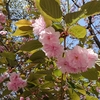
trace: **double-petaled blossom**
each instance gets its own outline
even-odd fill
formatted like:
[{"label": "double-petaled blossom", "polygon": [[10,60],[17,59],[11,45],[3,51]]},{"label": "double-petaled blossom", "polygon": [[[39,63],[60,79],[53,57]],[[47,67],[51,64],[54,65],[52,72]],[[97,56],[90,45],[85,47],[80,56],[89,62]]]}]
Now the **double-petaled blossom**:
[{"label": "double-petaled blossom", "polygon": [[57,63],[58,67],[62,70],[63,73],[67,72],[68,73],[78,73],[86,71],[88,68],[92,68],[92,67],[97,59],[98,59],[98,55],[95,53],[94,53],[92,49],[86,49],[79,46],[75,46],[77,47],[74,47],[74,49],[70,50],[67,51],[65,55],[65,57],[59,58],[58,59]]},{"label": "double-petaled blossom", "polygon": [[27,85],[26,81],[21,78],[20,78],[19,74],[18,74],[14,72],[13,72],[10,77],[10,82],[7,83],[7,86],[9,90],[18,91],[18,89],[23,88]]},{"label": "double-petaled blossom", "polygon": [[97,59],[98,59],[98,55],[95,53],[94,53],[92,49],[86,49],[79,46],[74,47],[74,49],[70,50],[69,50],[65,53],[65,57],[62,57],[63,51],[64,53],[64,49],[63,47],[60,43],[59,39],[60,35],[60,33],[55,31],[56,30],[52,27],[51,26],[46,28],[46,24],[42,16],[39,17],[39,18],[35,20],[36,21],[32,24],[33,28],[35,34],[39,36],[39,41],[42,43],[43,47],[42,49],[45,53],[47,57],[51,58],[54,57],[52,58],[57,58],[57,63],[58,67],[62,70],[63,73],[67,72],[68,73],[77,73],[86,71],[87,69],[92,67]]},{"label": "double-petaled blossom", "polygon": [[56,57],[57,58],[61,56],[63,52],[63,46],[57,43],[49,43],[51,44],[47,43],[49,44],[44,44],[43,47],[43,51],[45,52],[46,56],[50,58],[51,57]]},{"label": "double-petaled blossom", "polygon": [[34,23],[32,25],[34,34],[37,35],[39,35],[41,31],[42,31],[46,28],[46,24],[43,17],[40,15],[40,17],[34,21]]},{"label": "double-petaled blossom", "polygon": [[55,29],[53,27],[49,27],[45,29],[40,33],[39,41],[43,44],[48,44],[59,43],[60,32],[59,34],[59,32],[55,32]]},{"label": "double-petaled blossom", "polygon": [[63,47],[60,43],[59,39],[60,35],[60,33],[55,31],[55,29],[53,27],[49,27],[45,29],[40,33],[39,40],[42,44],[43,46],[43,51],[45,52],[46,56],[50,58],[51,57],[58,57],[62,55],[63,51]]},{"label": "double-petaled blossom", "polygon": [[24,97],[20,97],[20,100],[30,100],[29,96],[28,98],[27,96],[26,99]]},{"label": "double-petaled blossom", "polygon": [[1,36],[2,35],[6,35],[7,33],[7,31],[0,31]]},{"label": "double-petaled blossom", "polygon": [[6,21],[6,17],[1,11],[0,13],[0,23],[5,23]]}]

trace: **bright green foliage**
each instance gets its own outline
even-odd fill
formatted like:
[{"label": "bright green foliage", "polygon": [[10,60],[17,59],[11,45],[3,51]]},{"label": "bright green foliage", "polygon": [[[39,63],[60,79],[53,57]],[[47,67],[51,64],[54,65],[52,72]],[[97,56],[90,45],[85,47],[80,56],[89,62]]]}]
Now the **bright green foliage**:
[{"label": "bright green foliage", "polygon": [[80,98],[77,93],[73,90],[71,89],[68,90],[71,100],[80,100]]},{"label": "bright green foliage", "polygon": [[82,75],[83,76],[88,79],[91,80],[97,80],[98,78],[98,71],[94,68],[90,69],[88,69],[88,71],[81,73]]},{"label": "bright green foliage", "polygon": [[98,100],[98,98],[92,96],[88,96],[87,94],[86,99],[87,100]]},{"label": "bright green foliage", "polygon": [[[11,34],[14,36],[31,36],[32,34],[32,28],[30,29],[27,25],[26,27],[22,27],[17,29],[15,32],[16,33]],[[22,29],[23,28],[25,29]],[[27,30],[26,31],[26,29],[27,29]]]},{"label": "bright green foliage", "polygon": [[35,1],[38,8],[41,14],[46,17],[54,21],[60,21],[62,16],[62,12],[61,12],[59,3],[57,2],[55,1],[57,0],[37,0]]},{"label": "bright green foliage", "polygon": [[[0,75],[2,75],[6,72],[10,73],[15,72],[20,73],[20,77],[27,80],[27,86],[23,89],[19,89],[16,93],[17,98],[13,100],[20,100],[21,96],[25,97],[29,97],[33,100],[64,100],[66,95],[68,96],[69,100],[80,100],[80,95],[83,95],[86,99],[87,100],[98,100],[97,98],[99,94],[96,89],[96,87],[100,88],[100,59],[96,62],[92,69],[89,69],[85,72],[83,72],[75,74],[66,73],[62,73],[60,69],[58,68],[56,63],[57,59],[53,58],[48,58],[44,52],[42,47],[44,46],[39,42],[38,37],[33,34],[33,28],[30,21],[25,19],[21,19],[15,23],[17,27],[16,31],[10,36],[9,34],[5,35],[0,35],[0,46],[4,46],[6,50],[0,52]],[[82,18],[86,18],[93,15],[98,14],[100,13],[100,0],[98,1],[95,0],[87,3],[80,7],[80,10],[72,13],[67,13],[64,17],[62,14],[60,7],[60,0],[34,0],[36,5],[37,9],[33,11],[31,11],[35,20],[37,18],[41,15],[40,14],[43,16],[47,26],[45,27],[51,26],[63,36],[58,38],[64,47],[64,45],[67,45],[64,40],[66,39],[67,41],[67,36],[71,34],[71,37],[79,40],[79,45],[83,47],[87,45],[89,49],[94,42],[93,37],[95,36],[93,35],[87,37],[87,32],[86,28],[77,24],[76,23]],[[9,80],[9,78],[6,79],[0,83],[0,88],[2,92],[2,96],[0,93],[0,98],[6,97],[8,95],[12,92],[7,89],[7,86],[3,86],[3,82],[6,84]],[[26,39],[26,41],[23,41],[17,42],[13,40],[13,37],[20,36]],[[61,23],[62,17],[65,22],[65,26]],[[0,5],[4,4],[3,3],[2,0],[0,0]],[[65,47],[66,51],[65,52],[71,48]],[[94,95],[95,93],[95,97],[90,94]],[[64,54],[63,52],[63,56],[65,56]],[[9,19],[8,22],[10,23]],[[6,25],[5,28],[6,30]]]},{"label": "bright green foliage", "polygon": [[86,34],[86,29],[84,27],[77,25],[70,27],[68,31],[70,35],[71,34],[73,36],[75,36],[77,38],[84,38]]},{"label": "bright green foliage", "polygon": [[75,12],[66,14],[64,17],[65,22],[68,24],[74,24],[75,23],[82,18],[85,18],[99,13],[100,12],[100,8],[99,4],[100,6],[100,1],[93,1],[89,2],[84,5],[80,8],[80,11]]}]

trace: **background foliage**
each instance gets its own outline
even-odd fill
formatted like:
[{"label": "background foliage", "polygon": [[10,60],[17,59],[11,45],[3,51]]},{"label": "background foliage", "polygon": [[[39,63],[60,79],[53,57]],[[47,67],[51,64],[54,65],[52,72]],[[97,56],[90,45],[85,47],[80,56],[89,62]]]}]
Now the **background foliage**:
[{"label": "background foliage", "polygon": [[[100,19],[99,21],[100,15],[100,0],[66,0],[61,2],[60,0],[23,0],[25,1],[19,0],[18,1],[12,0],[0,0],[0,7],[2,11],[6,16],[6,22],[3,26],[7,33],[6,35],[1,35],[0,33],[0,45],[4,47],[3,51],[0,46],[0,71],[1,76],[5,73],[9,73],[7,74],[7,78],[3,80],[4,81],[0,83],[0,99],[3,100],[19,100],[20,97],[30,97],[31,100],[87,100],[99,100],[100,86],[100,31]],[[42,45],[38,40],[38,36],[35,36],[31,24],[30,20],[32,20],[38,18],[40,14],[43,16],[48,26],[52,23],[52,27],[54,27],[56,31],[60,31],[58,32],[63,33],[67,36],[65,40],[65,38],[60,38],[60,42],[64,45],[64,49],[72,49],[74,46],[79,45],[82,47],[91,48],[97,53],[98,53],[99,58],[98,60],[93,67],[93,68],[88,70],[88,71],[77,74],[63,74],[57,67],[55,63],[54,59],[50,59],[46,57],[45,53],[41,50],[42,46]],[[24,88],[17,91],[9,91],[6,85],[9,80],[9,76],[8,74],[14,72],[20,73],[21,78],[28,80],[27,81],[27,86]]]}]

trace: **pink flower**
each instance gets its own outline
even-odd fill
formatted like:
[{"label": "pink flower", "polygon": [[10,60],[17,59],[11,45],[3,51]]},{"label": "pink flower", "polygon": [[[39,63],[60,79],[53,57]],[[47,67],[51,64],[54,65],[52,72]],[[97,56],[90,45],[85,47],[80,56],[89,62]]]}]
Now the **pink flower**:
[{"label": "pink flower", "polygon": [[3,28],[3,27],[0,22],[0,30],[4,29]]},{"label": "pink flower", "polygon": [[2,52],[7,49],[3,46],[0,46],[0,52]]},{"label": "pink flower", "polygon": [[0,21],[1,23],[5,23],[6,21],[6,16],[2,13],[0,13]]},{"label": "pink flower", "polygon": [[100,93],[100,87],[96,87],[96,91]]},{"label": "pink flower", "polygon": [[12,74],[11,72],[10,81],[14,81],[18,79],[19,79],[19,74],[18,74],[15,72],[13,72]]},{"label": "pink flower", "polygon": [[4,80],[4,77],[2,76],[0,76],[0,82],[1,84]]},{"label": "pink flower", "polygon": [[86,71],[86,70],[88,66],[88,62],[87,53],[86,49],[81,48],[80,46],[76,46],[76,47],[73,48],[75,49],[69,50],[68,49],[67,56],[68,59],[67,60],[72,68],[76,68],[81,72],[82,70],[82,72]]},{"label": "pink flower", "polygon": [[33,30],[35,35],[39,35],[41,31],[42,31],[46,28],[46,24],[43,17],[41,15],[39,18],[35,20],[36,21],[32,24]]},{"label": "pink flower", "polygon": [[8,90],[18,91],[19,87],[18,88],[19,83],[18,85],[16,81],[12,81],[14,82],[8,82],[7,84]]},{"label": "pink flower", "polygon": [[70,73],[78,73],[79,71],[79,70],[76,66],[76,68],[72,66],[70,66],[70,63],[68,61],[67,55],[66,57],[60,58],[61,57],[58,58],[56,63],[57,63],[58,68],[64,73],[67,73],[65,72]]},{"label": "pink flower", "polygon": [[55,32],[54,28],[53,27],[49,27],[45,29],[40,33],[39,41],[43,44],[52,43],[59,43],[60,32],[59,34],[59,32]]},{"label": "pink flower", "polygon": [[20,97],[20,100],[24,100],[24,97]]},{"label": "pink flower", "polygon": [[92,49],[87,49],[88,55],[87,53],[88,59],[88,67],[91,68],[94,64],[97,59],[98,59],[98,55],[95,53],[94,53]]},{"label": "pink flower", "polygon": [[63,51],[63,46],[57,43],[47,43],[49,44],[44,44],[43,49],[43,50],[46,54],[46,56],[50,57],[48,58],[53,57],[58,57],[62,55]]},{"label": "pink flower", "polygon": [[19,74],[18,74],[14,72],[13,72],[10,77],[10,82],[7,83],[7,86],[9,90],[18,91],[18,89],[25,87],[27,85],[26,81],[19,77]]},{"label": "pink flower", "polygon": [[20,85],[18,86],[22,88],[25,87],[27,84],[25,80],[22,80],[22,78],[20,78],[16,81],[19,81],[17,83]]},{"label": "pink flower", "polygon": [[28,97],[26,97],[26,100],[30,100],[30,98]]},{"label": "pink flower", "polygon": [[0,34],[3,35],[7,34],[7,31],[0,31]]},{"label": "pink flower", "polygon": [[87,69],[92,67],[97,59],[98,59],[98,55],[95,53],[94,53],[92,49],[85,49],[79,46],[78,46],[74,47],[74,49],[70,50],[69,50],[65,53],[65,57],[59,58],[57,60],[57,64],[58,68],[60,68],[63,73],[67,72],[68,73],[78,73],[82,72],[87,71]]}]

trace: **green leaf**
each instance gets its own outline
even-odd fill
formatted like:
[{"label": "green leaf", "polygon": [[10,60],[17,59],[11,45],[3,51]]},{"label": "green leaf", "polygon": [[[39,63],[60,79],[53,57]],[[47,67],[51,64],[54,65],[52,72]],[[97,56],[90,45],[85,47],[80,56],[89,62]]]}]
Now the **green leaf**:
[{"label": "green leaf", "polygon": [[26,91],[28,90],[24,91],[25,92],[21,95],[24,97],[27,97],[32,94],[31,91]]},{"label": "green leaf", "polygon": [[3,67],[1,68],[0,69],[0,73],[4,73],[7,69]]},{"label": "green leaf", "polygon": [[21,30],[24,31],[32,31],[33,28],[29,26],[23,26],[18,28]]},{"label": "green leaf", "polygon": [[75,79],[79,79],[81,76],[81,74],[69,74]]},{"label": "green leaf", "polygon": [[57,69],[53,71],[53,74],[58,77],[62,76],[62,74],[61,70]]},{"label": "green leaf", "polygon": [[44,87],[44,89],[49,88],[53,88],[54,87],[54,83],[52,82],[47,81],[42,85],[41,86],[42,90]]},{"label": "green leaf", "polygon": [[65,19],[66,24],[70,24],[71,25],[75,23],[79,20],[85,16],[83,12],[81,11],[76,11],[78,12],[69,13],[64,16],[64,21]]},{"label": "green leaf", "polygon": [[90,16],[100,13],[100,1],[92,1],[90,2],[89,2],[85,4],[81,7],[82,11],[86,13],[85,14],[86,16]]},{"label": "green leaf", "polygon": [[22,28],[23,28],[25,27],[21,27],[21,29],[19,28],[11,35],[14,36],[32,36],[32,30],[28,30],[24,29],[24,32]]},{"label": "green leaf", "polygon": [[63,28],[61,24],[59,23],[53,23],[53,25],[52,25],[55,29],[56,31],[63,32],[64,29]]},{"label": "green leaf", "polygon": [[20,49],[24,51],[31,51],[35,49],[38,49],[42,47],[42,44],[37,40],[32,40],[28,42],[27,42],[23,45],[22,46]]},{"label": "green leaf", "polygon": [[96,62],[95,67],[99,72],[100,70],[100,64],[98,63],[97,64]]},{"label": "green leaf", "polygon": [[8,64],[6,57],[2,57],[1,59],[0,57],[0,63],[3,64]]},{"label": "green leaf", "polygon": [[68,90],[71,100],[80,100],[80,98],[77,94],[76,92],[71,89]]},{"label": "green leaf", "polygon": [[7,89],[3,91],[3,96],[5,96],[11,93],[11,91]]},{"label": "green leaf", "polygon": [[46,76],[45,75],[45,80],[49,81],[49,82],[53,81],[52,73],[50,76],[50,74]]},{"label": "green leaf", "polygon": [[97,100],[99,99],[93,96],[86,95],[86,99],[84,100]]},{"label": "green leaf", "polygon": [[85,4],[83,6],[82,5],[80,9],[82,10],[75,12],[66,14],[64,17],[64,19],[66,23],[66,24],[70,24],[70,25],[74,24],[79,20],[82,18],[88,17],[96,14],[100,13],[100,8],[99,4],[100,6],[100,1],[93,1],[89,2]]},{"label": "green leaf", "polygon": [[15,60],[15,54],[12,52],[8,52],[4,51],[1,55],[4,57],[9,58],[7,59]]},{"label": "green leaf", "polygon": [[73,26],[68,30],[69,33],[77,38],[84,38],[86,34],[86,30],[83,26],[77,25]]},{"label": "green leaf", "polygon": [[35,80],[39,80],[37,79],[44,77],[42,76],[46,76],[43,74],[31,73],[28,79],[29,82],[33,82],[33,84]]},{"label": "green leaf", "polygon": [[31,60],[35,63],[43,63],[45,60],[45,53],[41,50],[40,50],[36,52],[32,55],[31,54],[30,60]]},{"label": "green leaf", "polygon": [[35,0],[36,5],[42,15],[54,21],[60,21],[62,16],[62,14],[59,3],[55,0]]},{"label": "green leaf", "polygon": [[82,76],[90,80],[97,80],[98,78],[98,71],[94,68],[90,69],[88,69],[88,71],[81,73]]},{"label": "green leaf", "polygon": [[78,92],[84,95],[86,95],[86,90],[78,89],[76,89]]},{"label": "green leaf", "polygon": [[15,23],[15,24],[17,27],[28,26],[32,25],[31,24],[31,22],[25,19],[22,19]]}]

